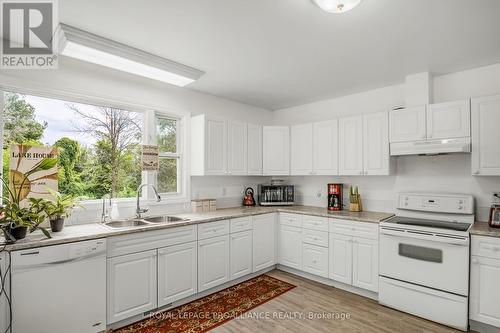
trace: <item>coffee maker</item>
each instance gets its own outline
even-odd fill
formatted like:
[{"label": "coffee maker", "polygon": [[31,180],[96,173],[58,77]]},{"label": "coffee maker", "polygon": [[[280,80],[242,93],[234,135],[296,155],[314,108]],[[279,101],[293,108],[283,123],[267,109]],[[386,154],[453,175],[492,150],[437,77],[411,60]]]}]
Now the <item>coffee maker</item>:
[{"label": "coffee maker", "polygon": [[490,227],[499,228],[500,228],[500,195],[496,193],[495,192],[493,202],[491,206],[490,211],[488,223],[489,223]]},{"label": "coffee maker", "polygon": [[342,200],[342,184],[335,184],[331,183],[333,184],[328,184],[328,210],[333,211],[338,211],[342,210],[342,205],[343,207]]}]

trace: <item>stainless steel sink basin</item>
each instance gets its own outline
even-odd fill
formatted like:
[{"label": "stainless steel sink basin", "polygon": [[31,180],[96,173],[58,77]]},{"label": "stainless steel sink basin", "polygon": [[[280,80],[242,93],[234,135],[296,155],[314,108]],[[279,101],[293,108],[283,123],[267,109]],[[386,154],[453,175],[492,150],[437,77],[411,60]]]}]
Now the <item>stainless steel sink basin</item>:
[{"label": "stainless steel sink basin", "polygon": [[188,219],[185,219],[173,216],[155,216],[153,217],[148,217],[142,218],[142,220],[151,223],[168,223],[177,222],[188,221]]},{"label": "stainless steel sink basin", "polygon": [[136,227],[148,225],[148,223],[144,221],[136,219],[128,219],[124,220],[117,220],[104,223],[102,224],[108,227],[115,228],[121,228]]}]

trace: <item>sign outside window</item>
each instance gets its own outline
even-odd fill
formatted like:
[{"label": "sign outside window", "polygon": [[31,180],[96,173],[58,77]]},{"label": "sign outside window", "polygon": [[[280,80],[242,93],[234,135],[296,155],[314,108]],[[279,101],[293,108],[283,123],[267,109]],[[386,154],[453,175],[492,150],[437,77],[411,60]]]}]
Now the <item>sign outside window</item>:
[{"label": "sign outside window", "polygon": [[142,170],[145,171],[158,171],[159,169],[159,150],[158,146],[147,145],[143,145],[142,148]]},{"label": "sign outside window", "polygon": [[14,191],[14,195],[18,195],[20,203],[26,202],[28,198],[42,198],[49,199],[53,197],[49,190],[58,191],[58,169],[57,164],[59,151],[56,147],[47,146],[11,145],[10,149],[9,174],[9,187]]}]

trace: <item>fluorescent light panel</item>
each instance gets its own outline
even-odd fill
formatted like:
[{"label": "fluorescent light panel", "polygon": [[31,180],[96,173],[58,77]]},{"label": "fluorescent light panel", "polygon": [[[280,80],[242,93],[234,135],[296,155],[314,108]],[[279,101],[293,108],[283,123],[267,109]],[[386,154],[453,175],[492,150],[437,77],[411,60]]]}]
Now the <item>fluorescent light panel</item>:
[{"label": "fluorescent light panel", "polygon": [[203,72],[187,66],[148,53],[113,41],[63,24],[60,25],[62,46],[60,49],[60,53],[65,56],[100,65],[137,75],[164,82],[182,87],[192,83],[204,74]]}]

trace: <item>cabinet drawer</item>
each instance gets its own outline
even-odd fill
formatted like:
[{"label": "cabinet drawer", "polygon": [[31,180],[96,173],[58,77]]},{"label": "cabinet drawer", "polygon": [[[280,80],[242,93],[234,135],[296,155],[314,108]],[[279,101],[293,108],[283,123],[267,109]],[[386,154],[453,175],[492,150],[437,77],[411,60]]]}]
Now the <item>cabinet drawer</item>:
[{"label": "cabinet drawer", "polygon": [[303,271],[316,275],[324,277],[328,277],[328,249],[326,248],[309,244],[302,244],[302,263]]},{"label": "cabinet drawer", "polygon": [[112,257],[149,250],[160,248],[173,245],[195,241],[197,240],[197,230],[196,225],[192,225],[188,226],[178,227],[153,231],[136,233],[127,235],[111,237],[107,239],[107,258]]},{"label": "cabinet drawer", "polygon": [[229,220],[224,220],[220,221],[207,223],[203,223],[198,225],[198,240],[200,240],[223,235],[229,234]]},{"label": "cabinet drawer", "polygon": [[301,227],[302,225],[302,215],[296,214],[284,213],[280,213],[280,218],[279,220],[281,225],[287,225],[297,227]]},{"label": "cabinet drawer", "polygon": [[303,229],[302,234],[302,242],[320,246],[324,247],[328,247],[328,233],[323,231],[311,230],[307,229]]},{"label": "cabinet drawer", "polygon": [[477,256],[485,257],[495,259],[500,259],[500,238],[491,237],[485,236],[480,236],[472,235],[472,245],[471,254]]},{"label": "cabinet drawer", "polygon": [[253,228],[252,224],[252,220],[250,216],[246,217],[243,217],[239,218],[231,219],[230,226],[230,232],[233,233],[243,231],[250,230]]},{"label": "cabinet drawer", "polygon": [[330,219],[329,232],[333,233],[360,237],[370,239],[378,239],[378,229],[379,225],[376,223],[372,223],[353,221],[337,219]]},{"label": "cabinet drawer", "polygon": [[302,223],[302,227],[307,229],[311,229],[315,230],[324,231],[328,232],[328,219],[329,218],[304,215],[303,218]]}]

